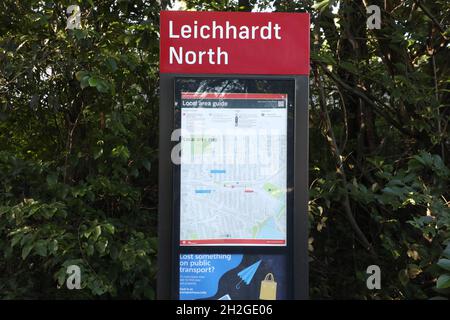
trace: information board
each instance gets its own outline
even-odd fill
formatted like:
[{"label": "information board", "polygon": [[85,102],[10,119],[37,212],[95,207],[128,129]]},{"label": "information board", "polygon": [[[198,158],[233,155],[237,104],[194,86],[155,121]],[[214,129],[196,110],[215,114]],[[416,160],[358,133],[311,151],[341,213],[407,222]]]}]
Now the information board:
[{"label": "information board", "polygon": [[286,245],[287,133],[287,94],[255,93],[247,93],[181,92],[181,136],[180,219],[180,245]]},{"label": "information board", "polygon": [[173,12],[164,11],[160,17],[160,103],[158,239],[158,269],[157,298],[162,299],[263,300],[304,299],[308,297],[308,243],[307,220],[308,198],[308,96],[309,52],[309,15],[305,13]]}]

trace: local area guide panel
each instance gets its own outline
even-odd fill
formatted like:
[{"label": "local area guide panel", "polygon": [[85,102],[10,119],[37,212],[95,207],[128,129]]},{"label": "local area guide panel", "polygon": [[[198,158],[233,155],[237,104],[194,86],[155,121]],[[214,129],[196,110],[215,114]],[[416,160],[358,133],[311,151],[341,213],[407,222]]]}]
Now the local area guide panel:
[{"label": "local area guide panel", "polygon": [[181,92],[180,106],[181,118],[180,197],[180,246],[209,245],[286,246],[287,164],[287,110],[288,98],[287,94],[271,93],[239,93]]}]

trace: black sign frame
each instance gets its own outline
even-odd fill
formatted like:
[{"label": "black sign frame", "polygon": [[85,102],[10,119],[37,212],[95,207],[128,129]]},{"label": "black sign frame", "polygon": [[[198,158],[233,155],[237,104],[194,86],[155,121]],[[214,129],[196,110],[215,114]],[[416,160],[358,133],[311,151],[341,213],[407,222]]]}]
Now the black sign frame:
[{"label": "black sign frame", "polygon": [[[293,299],[308,299],[308,226],[308,95],[308,76],[273,76],[239,75],[161,74],[160,81],[160,120],[159,155],[159,174],[158,237],[159,241],[158,260],[157,299],[179,299],[179,255],[186,253],[236,253],[283,254],[287,255],[288,265],[288,279],[292,285],[287,295]],[[179,166],[173,164],[171,160],[171,154],[173,147],[180,141],[172,141],[172,131],[180,126],[176,116],[176,100],[175,81],[182,78],[197,79],[234,79],[280,81],[289,80],[294,83],[293,113],[288,111],[288,118],[293,115],[291,133],[288,125],[288,133],[294,134],[292,138],[288,138],[288,168],[288,187],[293,187],[293,191],[288,193],[288,200],[293,204],[289,214],[287,211],[287,247],[237,246],[199,246],[179,247],[179,240],[179,195]]]}]

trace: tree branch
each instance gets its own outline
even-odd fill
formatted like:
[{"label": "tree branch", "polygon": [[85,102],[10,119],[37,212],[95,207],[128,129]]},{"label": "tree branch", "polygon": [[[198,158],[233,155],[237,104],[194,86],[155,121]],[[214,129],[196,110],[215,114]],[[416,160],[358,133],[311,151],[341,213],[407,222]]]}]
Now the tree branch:
[{"label": "tree branch", "polygon": [[[320,62],[316,62],[322,69],[335,83],[363,100],[372,107],[377,114],[384,118],[392,125],[398,130],[407,136],[414,137],[414,134],[410,131],[406,129],[397,121],[393,118],[384,110],[373,101],[374,99],[369,98],[365,92],[359,89],[353,87],[344,82],[340,77],[335,74],[331,72]],[[393,112],[396,111],[384,104],[382,104],[383,107],[390,110]]]},{"label": "tree branch", "polygon": [[432,14],[429,9],[425,6],[424,6],[420,0],[417,0],[416,2],[419,7],[421,8],[425,15],[429,17],[439,30],[443,38],[447,40],[447,38],[444,34],[446,31],[442,25],[439,22]]},{"label": "tree branch", "polygon": [[[344,196],[344,200],[343,204],[345,213],[348,220],[358,239],[365,249],[369,251],[373,257],[377,258],[377,255],[372,246],[362,231],[357,222],[354,216],[351,208],[350,201],[347,189],[347,179],[342,155],[336,141],[333,129],[332,128],[326,101],[325,96],[324,89],[322,84],[320,75],[318,73],[316,76],[317,81],[316,81],[319,91],[319,102],[322,110],[325,116],[327,141],[329,142],[332,153],[335,157],[337,161],[337,171],[340,175],[342,179],[343,188]],[[317,74],[317,69],[315,71]]]}]

